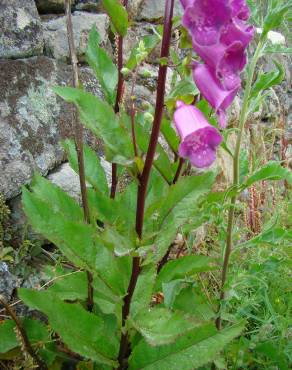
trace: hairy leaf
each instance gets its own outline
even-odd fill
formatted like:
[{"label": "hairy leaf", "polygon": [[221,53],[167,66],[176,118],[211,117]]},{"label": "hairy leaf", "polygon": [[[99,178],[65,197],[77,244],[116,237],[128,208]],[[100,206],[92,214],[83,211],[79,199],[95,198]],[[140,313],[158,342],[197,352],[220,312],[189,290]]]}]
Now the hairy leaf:
[{"label": "hairy leaf", "polygon": [[[0,323],[0,353],[5,353],[19,346],[22,346],[22,344],[16,336],[16,323],[12,320],[7,320]],[[45,325],[39,321],[28,318],[22,319],[22,325],[26,333],[29,340],[32,345],[40,344],[48,341],[50,336],[48,331]]]},{"label": "hairy leaf", "polygon": [[243,190],[249,187],[256,182],[266,180],[285,180],[289,182],[291,185],[292,181],[292,173],[286,168],[282,167],[279,163],[274,161],[270,161],[264,166],[258,170],[247,179],[246,182],[241,185],[240,190]]},{"label": "hairy leaf", "polygon": [[113,25],[115,29],[121,36],[125,36],[127,32],[128,24],[128,15],[126,10],[121,4],[119,0],[102,0],[102,3],[106,11],[111,19]]},{"label": "hairy leaf", "polygon": [[61,213],[70,220],[79,222],[83,220],[83,212],[81,208],[76,201],[72,198],[64,191],[43,177],[38,175],[35,175],[32,182],[31,187],[36,196],[45,202],[49,204],[53,212],[59,212]]},{"label": "hairy leaf", "polygon": [[111,106],[97,97],[91,94],[75,88],[67,87],[55,87],[54,91],[66,101],[76,104],[79,109],[80,118],[84,125],[89,129],[97,136],[102,138],[109,150],[107,152],[112,156],[108,159],[117,163],[127,164],[127,161],[131,162],[133,155],[133,146],[130,137],[125,128],[121,126]]},{"label": "hairy leaf", "polygon": [[163,283],[167,283],[174,280],[187,277],[199,272],[214,270],[215,268],[214,264],[214,260],[206,256],[200,255],[187,255],[189,256],[184,256],[178,259],[172,260],[166,263],[160,272],[157,279],[156,284],[156,290],[161,290]]},{"label": "hairy leaf", "polygon": [[[107,179],[103,168],[97,155],[88,145],[83,145],[84,153],[84,159],[85,173],[86,181],[92,185],[95,189],[106,195],[109,193]],[[70,165],[75,172],[78,173],[78,162],[77,155],[74,142],[71,140],[66,140],[63,145],[68,154],[68,158],[70,163]]]},{"label": "hairy leaf", "polygon": [[117,365],[114,359],[117,357],[118,343],[116,337],[111,333],[106,332],[103,320],[99,317],[85,310],[81,305],[65,303],[52,293],[44,291],[43,292],[26,289],[19,289],[19,297],[30,307],[37,309],[47,315],[51,326],[60,336],[64,342],[71,350],[97,362],[113,366]]},{"label": "hairy leaf", "polygon": [[95,26],[93,26],[89,35],[89,39],[86,54],[87,61],[88,63],[94,71],[97,78],[100,83],[108,103],[113,106],[115,104],[116,94],[116,88],[118,81],[118,72],[117,68],[108,55],[104,49],[99,46],[100,37],[97,31]]},{"label": "hairy leaf", "polygon": [[142,335],[148,343],[155,346],[174,342],[176,339],[194,328],[199,326],[201,322],[190,315],[185,315],[180,312],[173,312],[165,308],[159,307],[141,310],[134,318],[130,318],[131,323]]},{"label": "hairy leaf", "polygon": [[177,339],[173,344],[161,346],[153,347],[148,344],[143,340],[135,347],[130,359],[130,370],[178,370],[176,369],[192,370],[204,365],[214,360],[219,352],[233,339],[242,332],[244,325],[241,323],[225,329],[218,333],[212,324],[206,324],[189,332],[185,335]]}]

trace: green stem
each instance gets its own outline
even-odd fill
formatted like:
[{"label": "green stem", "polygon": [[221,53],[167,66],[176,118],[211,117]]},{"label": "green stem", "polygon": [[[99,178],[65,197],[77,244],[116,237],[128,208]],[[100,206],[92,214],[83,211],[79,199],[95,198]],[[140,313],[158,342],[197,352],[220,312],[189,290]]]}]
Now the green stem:
[{"label": "green stem", "polygon": [[[262,50],[265,41],[265,37],[260,39],[249,69],[248,72],[248,77],[243,99],[243,104],[242,109],[240,115],[239,123],[239,127],[233,161],[233,186],[236,188],[239,184],[239,176],[240,164],[239,164],[241,144],[245,126],[248,114],[249,100],[250,95],[256,66]],[[220,311],[221,311],[222,304],[225,298],[225,292],[224,287],[226,282],[230,257],[232,251],[233,241],[233,236],[232,238],[234,224],[234,220],[235,206],[237,199],[237,195],[234,195],[231,199],[228,214],[228,218],[227,235],[221,280],[220,293],[219,310],[219,314],[216,320],[216,327],[220,331],[222,322]]]}]

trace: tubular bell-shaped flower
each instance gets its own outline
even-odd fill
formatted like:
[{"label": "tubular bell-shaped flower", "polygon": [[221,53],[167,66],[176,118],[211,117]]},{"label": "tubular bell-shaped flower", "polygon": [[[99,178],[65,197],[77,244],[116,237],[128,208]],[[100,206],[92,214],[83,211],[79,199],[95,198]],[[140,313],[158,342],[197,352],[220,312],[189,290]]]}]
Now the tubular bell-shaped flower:
[{"label": "tubular bell-shaped flower", "polygon": [[201,92],[204,97],[210,104],[215,110],[219,117],[219,124],[223,129],[226,125],[226,117],[225,110],[229,107],[240,88],[241,84],[239,76],[237,79],[237,83],[234,83],[233,89],[229,90],[224,89],[219,81],[216,77],[211,68],[203,64],[198,64],[193,70],[193,77],[196,84],[198,88]]},{"label": "tubular bell-shaped flower", "polygon": [[192,165],[199,168],[209,167],[216,159],[216,148],[222,142],[222,137],[216,128],[209,124],[209,123],[201,111],[193,105],[187,105],[181,101],[177,101],[177,108],[174,114],[174,121],[176,129],[181,138],[181,143],[179,149],[179,154],[181,157],[189,159]]}]

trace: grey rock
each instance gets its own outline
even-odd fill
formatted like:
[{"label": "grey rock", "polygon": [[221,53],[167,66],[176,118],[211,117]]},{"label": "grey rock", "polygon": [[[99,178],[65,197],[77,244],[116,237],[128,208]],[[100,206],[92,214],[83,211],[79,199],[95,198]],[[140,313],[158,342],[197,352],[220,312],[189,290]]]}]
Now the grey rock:
[{"label": "grey rock", "polygon": [[78,175],[74,171],[70,166],[69,163],[64,163],[55,170],[49,174],[47,178],[54,184],[61,188],[64,191],[77,201],[80,202],[80,184]]},{"label": "grey rock", "polygon": [[[44,175],[64,161],[64,153],[59,143],[62,138],[72,137],[72,107],[56,96],[52,90],[53,85],[71,85],[71,67],[53,60],[46,57],[35,57],[29,59],[14,61],[0,60],[0,186],[0,190],[6,199],[11,199],[20,193],[21,186],[29,182],[34,172],[37,171]],[[89,69],[81,70],[80,76],[85,86],[95,94],[100,95],[97,83]],[[99,143],[92,137],[92,143],[98,147]]]},{"label": "grey rock", "polygon": [[[87,45],[89,32],[94,25],[96,26],[101,38],[101,45],[110,49],[110,43],[108,38],[109,20],[108,16],[105,14],[94,14],[86,12],[74,12],[72,18],[74,37],[77,55],[80,61],[84,60],[84,56]],[[65,61],[69,61],[69,51],[66,27],[66,17],[60,17],[43,23],[44,27],[45,53],[49,56],[59,60]]]},{"label": "grey rock", "polygon": [[[139,10],[136,16],[137,21],[138,20],[155,21],[163,19],[164,14],[165,4],[165,0],[148,0],[140,1],[138,0],[138,6],[136,5]],[[174,9],[174,16],[178,16],[182,15],[183,11],[183,9],[181,5],[179,0],[175,0]],[[135,6],[135,2],[132,2],[133,4]]]},{"label": "grey rock", "polygon": [[[144,63],[143,67],[138,70],[138,74],[136,83],[134,89],[134,95],[136,99],[136,106],[142,108],[145,104],[149,103],[154,106],[155,105],[158,74],[159,67],[151,64]],[[128,104],[131,100],[132,86],[132,81],[130,80],[125,83],[125,100]],[[170,67],[167,72],[166,87],[166,94],[170,93],[170,88],[173,72]],[[144,71],[148,71],[149,75],[148,77],[144,77]]]},{"label": "grey rock", "polygon": [[2,295],[7,302],[11,299],[13,292],[15,288],[18,284],[18,279],[10,272],[8,264],[4,262],[0,262],[0,295]]},{"label": "grey rock", "polygon": [[42,54],[43,50],[43,35],[41,22],[35,4],[33,0],[1,0],[0,9],[0,58],[20,58],[33,56]]}]

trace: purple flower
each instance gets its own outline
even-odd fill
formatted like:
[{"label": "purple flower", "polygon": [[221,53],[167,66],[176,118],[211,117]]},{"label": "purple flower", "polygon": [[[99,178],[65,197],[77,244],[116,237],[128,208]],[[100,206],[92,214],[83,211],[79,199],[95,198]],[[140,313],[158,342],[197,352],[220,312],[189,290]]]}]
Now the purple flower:
[{"label": "purple flower", "polygon": [[195,0],[180,0],[181,3],[184,9],[193,4]]},{"label": "purple flower", "polygon": [[220,42],[224,45],[229,45],[236,41],[238,42],[240,41],[245,48],[246,48],[252,39],[254,35],[255,30],[253,26],[247,24],[243,21],[237,18],[234,18],[222,31],[220,39]]},{"label": "purple flower", "polygon": [[226,126],[226,110],[232,102],[241,85],[239,76],[241,72],[246,64],[246,55],[245,50],[253,37],[255,28],[245,23],[249,16],[249,10],[245,0],[180,0],[185,11],[182,21],[183,25],[187,28],[192,38],[193,48],[205,63],[204,65],[195,63],[193,69],[193,76],[197,86],[202,94],[214,109],[219,116],[219,122],[222,128]]},{"label": "purple flower", "polygon": [[232,15],[233,17],[237,17],[240,19],[244,20],[248,20],[249,16],[250,16],[250,12],[245,0],[233,0],[231,3],[232,11]]},{"label": "purple flower", "polygon": [[195,42],[201,45],[210,45],[215,44],[219,41],[221,30],[231,18],[231,8],[226,0],[195,0],[191,2],[184,1],[184,3],[189,5],[185,9],[182,21],[183,25],[190,31]]},{"label": "purple flower", "polygon": [[216,148],[222,142],[222,137],[216,128],[209,124],[202,112],[196,107],[191,105],[187,105],[181,101],[177,101],[176,105],[177,108],[174,114],[174,121],[176,129],[181,138],[181,143],[179,147],[179,155],[184,158],[188,158],[193,166],[200,168],[208,167],[216,160]]},{"label": "purple flower", "polygon": [[216,78],[215,74],[211,68],[206,65],[202,64],[195,64],[193,68],[193,77],[196,84],[203,96],[210,104],[215,110],[219,117],[219,123],[222,128],[226,127],[226,115],[225,111],[231,104],[233,100],[240,88],[241,84],[240,78],[238,77],[232,82],[233,88],[229,90],[224,89],[220,81]]}]

